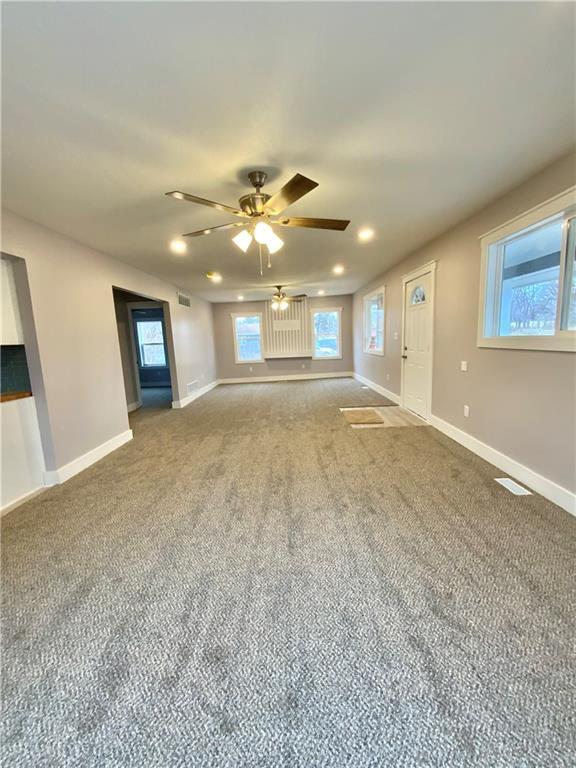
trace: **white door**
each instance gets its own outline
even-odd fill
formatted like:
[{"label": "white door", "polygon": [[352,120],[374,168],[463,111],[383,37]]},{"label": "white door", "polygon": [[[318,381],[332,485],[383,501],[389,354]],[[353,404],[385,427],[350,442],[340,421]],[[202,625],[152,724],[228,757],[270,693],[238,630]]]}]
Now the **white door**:
[{"label": "white door", "polygon": [[430,414],[431,371],[432,361],[431,347],[432,335],[432,274],[428,272],[411,280],[405,284],[404,303],[404,337],[402,357],[403,369],[402,405],[426,419]]}]

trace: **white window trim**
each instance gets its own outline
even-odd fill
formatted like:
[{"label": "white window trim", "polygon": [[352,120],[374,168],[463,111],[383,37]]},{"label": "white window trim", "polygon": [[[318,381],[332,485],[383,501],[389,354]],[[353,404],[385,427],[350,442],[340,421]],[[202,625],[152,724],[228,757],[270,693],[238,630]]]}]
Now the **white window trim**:
[{"label": "white window trim", "polygon": [[[489,273],[491,266],[489,255],[491,246],[523,230],[543,223],[547,220],[557,217],[576,204],[576,186],[571,188],[520,215],[480,237],[481,249],[481,265],[478,322],[477,331],[477,347],[576,352],[576,331],[560,330],[560,316],[564,291],[563,280],[565,271],[566,241],[566,231],[563,232],[563,238],[558,297],[559,295],[555,335],[539,336],[485,336],[484,331],[486,324],[488,293],[493,283],[493,277]],[[488,311],[494,311],[497,304],[497,297],[492,297]]]},{"label": "white window trim", "polygon": [[[380,357],[384,356],[386,345],[386,302],[385,285],[382,285],[381,287],[363,297],[363,314],[362,318],[363,324],[363,350],[364,354],[372,355]],[[367,331],[367,314],[366,314],[368,303],[381,294],[382,296],[383,310],[384,314],[383,319],[383,345],[382,350],[371,350],[367,349],[368,336]]]},{"label": "white window trim", "polygon": [[[322,361],[343,360],[342,347],[342,307],[315,307],[310,310],[311,329],[312,351],[312,359]],[[338,312],[338,348],[339,354],[336,356],[315,356],[314,353],[316,346],[316,338],[314,324],[314,313],[323,313],[325,312]]]},{"label": "white window trim", "polygon": [[[231,318],[233,334],[235,362],[237,364],[252,364],[265,362],[262,354],[263,346],[263,341],[262,337],[263,333],[262,318],[262,312],[241,312],[239,313],[231,313]],[[260,345],[261,357],[248,360],[243,360],[239,359],[239,354],[236,330],[236,318],[254,317],[253,316],[259,317],[260,335]]]}]

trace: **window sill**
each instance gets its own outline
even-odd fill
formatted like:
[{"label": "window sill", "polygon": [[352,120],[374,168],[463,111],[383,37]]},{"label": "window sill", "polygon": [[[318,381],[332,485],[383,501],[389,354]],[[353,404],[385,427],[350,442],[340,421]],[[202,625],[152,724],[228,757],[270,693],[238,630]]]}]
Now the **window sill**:
[{"label": "window sill", "polygon": [[368,350],[364,349],[363,352],[368,355],[379,357],[384,357],[384,350],[380,351]]},{"label": "window sill", "polygon": [[477,346],[480,348],[495,348],[515,350],[549,351],[576,352],[576,335],[569,334],[565,336],[551,336],[547,337],[533,336],[511,337],[485,337],[477,339]]},{"label": "window sill", "polygon": [[341,355],[337,356],[317,356],[319,357],[312,356],[312,360],[317,361],[332,361],[341,360],[343,359]]},{"label": "window sill", "polygon": [[237,360],[236,359],[235,364],[250,364],[248,365],[256,364],[260,364],[265,362],[263,358],[259,358],[261,359],[247,360]]}]

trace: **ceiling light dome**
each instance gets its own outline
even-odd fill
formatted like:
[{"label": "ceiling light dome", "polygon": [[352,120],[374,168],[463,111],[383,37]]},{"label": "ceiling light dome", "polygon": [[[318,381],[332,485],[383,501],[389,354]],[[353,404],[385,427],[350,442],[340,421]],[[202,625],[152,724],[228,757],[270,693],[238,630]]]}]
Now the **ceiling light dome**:
[{"label": "ceiling light dome", "polygon": [[273,254],[280,250],[284,244],[283,240],[271,229],[271,233],[267,240],[266,244],[270,253]]},{"label": "ceiling light dome", "polygon": [[254,229],[254,237],[259,244],[267,244],[270,239],[275,236],[273,231],[269,224],[260,220],[256,225]]},{"label": "ceiling light dome", "polygon": [[248,230],[243,230],[232,239],[235,244],[244,252],[246,253],[252,241],[252,236]]}]

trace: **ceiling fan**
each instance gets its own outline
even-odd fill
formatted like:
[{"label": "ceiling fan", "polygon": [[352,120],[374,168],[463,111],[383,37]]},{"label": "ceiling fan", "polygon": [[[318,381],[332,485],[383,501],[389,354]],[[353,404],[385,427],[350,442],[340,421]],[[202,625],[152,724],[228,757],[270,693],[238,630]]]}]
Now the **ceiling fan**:
[{"label": "ceiling fan", "polygon": [[241,220],[184,234],[183,237],[194,237],[208,235],[217,230],[224,230],[242,227],[246,227],[233,238],[233,242],[246,253],[253,239],[259,244],[260,271],[262,275],[262,245],[266,245],[268,250],[268,266],[271,266],[270,255],[278,251],[283,246],[283,242],[270,225],[276,225],[288,227],[311,228],[344,231],[349,224],[349,220],[296,217],[289,217],[281,215],[289,206],[317,187],[318,183],[298,173],[291,178],[278,192],[271,196],[261,191],[267,179],[267,173],[257,170],[249,173],[248,178],[256,190],[239,198],[239,208],[215,202],[180,191],[173,191],[165,194],[170,197],[211,207],[236,216]]},{"label": "ceiling fan", "polygon": [[271,299],[271,309],[274,311],[283,311],[287,309],[289,305],[289,302],[300,302],[307,298],[307,294],[301,294],[293,296],[287,296],[285,292],[282,290],[283,286],[279,285],[275,286],[276,290]]}]

